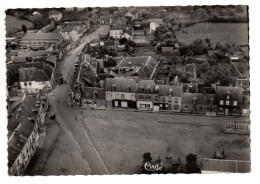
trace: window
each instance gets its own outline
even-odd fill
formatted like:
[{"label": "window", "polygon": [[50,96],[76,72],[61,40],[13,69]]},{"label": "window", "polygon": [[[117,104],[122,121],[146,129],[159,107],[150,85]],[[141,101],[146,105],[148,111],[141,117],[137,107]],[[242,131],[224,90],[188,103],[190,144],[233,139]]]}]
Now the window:
[{"label": "window", "polygon": [[146,107],[149,108],[150,108],[150,104],[146,104]]},{"label": "window", "polygon": [[131,100],[134,101],[135,100],[135,96],[133,95],[131,95]]},{"label": "window", "polygon": [[125,99],[125,94],[121,94],[121,99]]},{"label": "window", "polygon": [[111,94],[109,93],[107,93],[107,98],[110,98],[111,96]]},{"label": "window", "polygon": [[142,85],[140,88],[140,92],[143,93],[144,91],[144,87]]},{"label": "window", "polygon": [[170,103],[172,102],[172,98],[170,96],[168,99],[169,104]]},{"label": "window", "polygon": [[158,101],[158,96],[156,94],[154,97],[154,101]]},{"label": "window", "polygon": [[235,106],[237,106],[237,101],[234,101],[233,104]]},{"label": "window", "polygon": [[188,108],[188,106],[185,106],[185,110],[189,109]]},{"label": "window", "polygon": [[159,87],[157,85],[155,88],[155,92],[158,93],[159,93]]},{"label": "window", "polygon": [[165,102],[165,97],[160,98],[162,99],[162,102]]},{"label": "window", "polygon": [[138,95],[139,100],[140,99],[144,99],[144,96],[142,95]]},{"label": "window", "polygon": [[149,95],[147,95],[145,96],[146,100],[151,100],[151,96]]},{"label": "window", "polygon": [[175,104],[178,104],[178,98],[175,98],[174,100]]},{"label": "window", "polygon": [[197,104],[197,98],[195,96],[193,99],[193,103],[194,105]]},{"label": "window", "polygon": [[29,86],[33,85],[31,84],[33,83],[29,82]]},{"label": "window", "polygon": [[151,90],[149,85],[147,88],[147,92],[150,93],[151,93]]},{"label": "window", "polygon": [[231,101],[227,100],[226,102],[226,106],[227,105],[231,104],[229,102]]},{"label": "window", "polygon": [[119,94],[116,94],[115,97],[117,100],[119,98]]},{"label": "window", "polygon": [[116,85],[114,83],[113,87],[113,91],[116,91]]},{"label": "window", "polygon": [[173,90],[171,89],[170,88],[169,93],[172,97],[173,95]]},{"label": "window", "polygon": [[218,109],[221,111],[223,111],[223,108],[221,107]]},{"label": "window", "polygon": [[27,83],[25,81],[24,86],[27,86]]},{"label": "window", "polygon": [[[179,105],[174,105],[174,110],[179,110]],[[185,110],[187,110],[187,106],[185,106]]]},{"label": "window", "polygon": [[94,91],[93,93],[93,97],[94,99],[97,98],[97,91]]},{"label": "window", "polygon": [[228,92],[226,100],[227,98],[229,101],[230,97],[230,94]]},{"label": "window", "polygon": [[220,105],[223,105],[224,104],[222,99],[221,101],[220,99]]},{"label": "window", "polygon": [[131,89],[130,86],[127,86],[127,92],[130,92]]},{"label": "window", "polygon": [[200,111],[202,111],[202,107],[200,105],[199,110]]}]

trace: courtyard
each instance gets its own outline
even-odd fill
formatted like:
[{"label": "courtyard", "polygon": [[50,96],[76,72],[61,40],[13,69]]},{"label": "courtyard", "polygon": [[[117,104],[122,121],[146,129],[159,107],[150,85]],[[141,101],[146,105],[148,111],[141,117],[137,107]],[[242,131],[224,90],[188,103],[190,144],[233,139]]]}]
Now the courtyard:
[{"label": "courtyard", "polygon": [[[177,162],[180,156],[181,163],[186,163],[185,158],[188,153],[196,153],[198,158],[214,158],[214,152],[216,147],[223,146],[225,153],[226,159],[245,160],[250,160],[250,135],[226,134],[222,133],[222,124],[225,119],[233,119],[229,117],[214,117],[174,114],[167,114],[140,112],[117,111],[99,110],[84,110],[81,119],[85,118],[82,124],[111,174],[134,174],[141,173],[140,164],[142,161],[142,156],[144,152],[151,152],[153,160],[157,159],[160,155],[161,160],[165,162],[165,155],[167,147],[170,146],[173,152],[173,162]],[[248,118],[239,118],[240,120]]]}]

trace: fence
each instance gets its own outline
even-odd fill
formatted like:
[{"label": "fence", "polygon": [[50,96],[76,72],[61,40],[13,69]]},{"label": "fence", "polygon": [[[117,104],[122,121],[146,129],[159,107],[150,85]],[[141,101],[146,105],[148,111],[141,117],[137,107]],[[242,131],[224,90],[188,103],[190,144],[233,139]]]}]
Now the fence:
[{"label": "fence", "polygon": [[230,120],[226,120],[223,124],[223,132],[225,133],[242,134],[250,134],[250,121],[238,121]]}]

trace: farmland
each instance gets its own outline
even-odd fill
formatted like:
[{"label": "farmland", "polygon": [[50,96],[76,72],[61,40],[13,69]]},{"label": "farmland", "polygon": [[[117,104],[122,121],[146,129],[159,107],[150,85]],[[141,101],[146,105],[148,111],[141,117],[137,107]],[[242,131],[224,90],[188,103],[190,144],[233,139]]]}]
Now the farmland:
[{"label": "farmland", "polygon": [[188,44],[192,42],[194,40],[199,38],[202,39],[209,37],[213,45],[216,45],[217,42],[220,42],[222,44],[229,43],[227,44],[232,44],[234,43],[238,45],[243,44],[248,44],[248,24],[244,23],[199,23],[192,26],[187,27],[175,33],[177,38],[180,42],[188,43]]},{"label": "farmland", "polygon": [[7,35],[9,35],[17,32],[20,31],[23,24],[29,29],[33,28],[33,24],[30,22],[26,20],[21,20],[16,17],[8,15],[6,17],[6,31]]}]

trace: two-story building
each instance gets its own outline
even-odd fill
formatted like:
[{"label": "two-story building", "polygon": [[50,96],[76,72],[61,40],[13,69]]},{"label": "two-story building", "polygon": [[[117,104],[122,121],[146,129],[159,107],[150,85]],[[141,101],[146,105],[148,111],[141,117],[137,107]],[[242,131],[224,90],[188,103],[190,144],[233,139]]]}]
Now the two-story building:
[{"label": "two-story building", "polygon": [[159,110],[167,110],[176,112],[180,112],[181,111],[181,107],[182,95],[183,87],[182,85],[178,86],[168,85],[158,85],[159,93]]},{"label": "two-story building", "polygon": [[123,26],[122,26],[118,24],[118,25],[115,24],[110,26],[109,35],[110,38],[119,39],[120,39],[123,33]]},{"label": "two-story building", "polygon": [[81,105],[82,107],[86,107],[97,108],[104,107],[106,106],[106,102],[105,89],[103,88],[95,87],[91,87],[83,86],[82,89],[81,102],[82,100]]},{"label": "two-story building", "polygon": [[43,66],[43,68],[30,67],[28,68],[19,68],[19,79],[21,90],[25,93],[30,93],[28,94],[37,93],[41,90],[48,91],[52,89],[52,83],[54,79],[54,75],[52,69],[47,65],[48,66]]},{"label": "two-story building", "polygon": [[68,40],[74,42],[78,41],[80,36],[79,31],[76,26],[67,26],[61,31],[60,32],[62,36],[63,36],[65,40]]},{"label": "two-story building", "polygon": [[190,93],[186,92],[182,94],[182,101],[181,110],[182,112],[197,113],[205,113],[204,106],[204,98],[203,93]]},{"label": "two-story building", "polygon": [[106,102],[107,108],[119,108],[117,107],[126,108],[136,108],[136,81],[135,79],[119,78],[107,78],[105,81],[105,86]]},{"label": "two-story building", "polygon": [[159,96],[158,93],[154,80],[140,80],[137,82],[136,99],[136,105],[138,110],[142,110],[151,111],[154,109],[154,98],[155,100]]},{"label": "two-story building", "polygon": [[131,9],[125,14],[125,17],[132,21],[136,20],[142,17],[142,15],[141,11],[139,11],[135,8]]},{"label": "two-story building", "polygon": [[41,49],[39,48],[48,49],[51,45],[55,45],[63,40],[63,38],[60,33],[27,33],[20,41],[21,46],[23,46],[27,48],[30,47],[30,48]]},{"label": "two-story building", "polygon": [[216,89],[216,94],[218,109],[218,114],[227,115],[240,115],[241,111],[242,99],[242,88],[240,87],[222,86],[217,86]]}]

